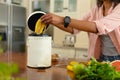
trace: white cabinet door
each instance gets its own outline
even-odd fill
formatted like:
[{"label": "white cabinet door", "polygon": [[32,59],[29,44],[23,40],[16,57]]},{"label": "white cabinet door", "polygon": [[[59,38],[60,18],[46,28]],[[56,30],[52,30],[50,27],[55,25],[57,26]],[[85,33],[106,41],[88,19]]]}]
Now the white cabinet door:
[{"label": "white cabinet door", "polygon": [[62,16],[63,16],[67,15],[75,18],[78,11],[77,9],[78,1],[79,0],[51,0],[51,12],[53,12]]}]

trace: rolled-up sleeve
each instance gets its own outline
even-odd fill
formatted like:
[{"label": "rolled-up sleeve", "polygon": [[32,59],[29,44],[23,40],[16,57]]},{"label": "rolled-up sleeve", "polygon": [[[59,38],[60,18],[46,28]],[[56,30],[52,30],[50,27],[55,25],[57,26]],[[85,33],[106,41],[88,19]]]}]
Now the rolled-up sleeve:
[{"label": "rolled-up sleeve", "polygon": [[110,14],[103,18],[102,18],[99,20],[94,21],[96,24],[97,30],[98,28],[98,33],[99,35],[106,34],[114,30],[119,27],[120,27],[120,8],[116,10],[115,10]]}]

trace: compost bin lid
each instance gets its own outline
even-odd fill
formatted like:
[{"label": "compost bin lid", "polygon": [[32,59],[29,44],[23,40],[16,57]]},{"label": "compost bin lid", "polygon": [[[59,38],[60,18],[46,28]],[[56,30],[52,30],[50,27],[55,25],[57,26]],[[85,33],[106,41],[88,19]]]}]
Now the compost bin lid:
[{"label": "compost bin lid", "polygon": [[[29,28],[31,31],[35,31],[35,27],[36,23],[38,20],[39,18],[40,20],[41,16],[42,16],[47,13],[40,11],[36,11],[32,13],[31,13],[28,18],[27,20],[27,24]],[[46,26],[46,30],[48,27],[48,23]],[[44,29],[43,30],[44,32]]]}]

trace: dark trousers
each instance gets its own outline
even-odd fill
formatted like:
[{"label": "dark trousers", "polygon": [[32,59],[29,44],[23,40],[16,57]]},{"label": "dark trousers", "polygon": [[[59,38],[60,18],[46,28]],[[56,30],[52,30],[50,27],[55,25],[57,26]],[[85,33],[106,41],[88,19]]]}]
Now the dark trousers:
[{"label": "dark trousers", "polygon": [[104,61],[111,61],[109,62],[116,60],[120,60],[120,55],[115,56],[111,56],[101,55],[99,60],[97,60],[101,62]]}]

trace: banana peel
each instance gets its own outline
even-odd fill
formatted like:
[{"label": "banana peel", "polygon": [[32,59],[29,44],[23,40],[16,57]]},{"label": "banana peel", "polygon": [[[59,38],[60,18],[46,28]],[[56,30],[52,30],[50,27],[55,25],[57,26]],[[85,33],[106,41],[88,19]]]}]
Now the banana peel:
[{"label": "banana peel", "polygon": [[40,34],[44,33],[43,32],[46,28],[46,24],[42,23],[41,20],[42,19],[38,19],[35,26],[35,33]]}]

